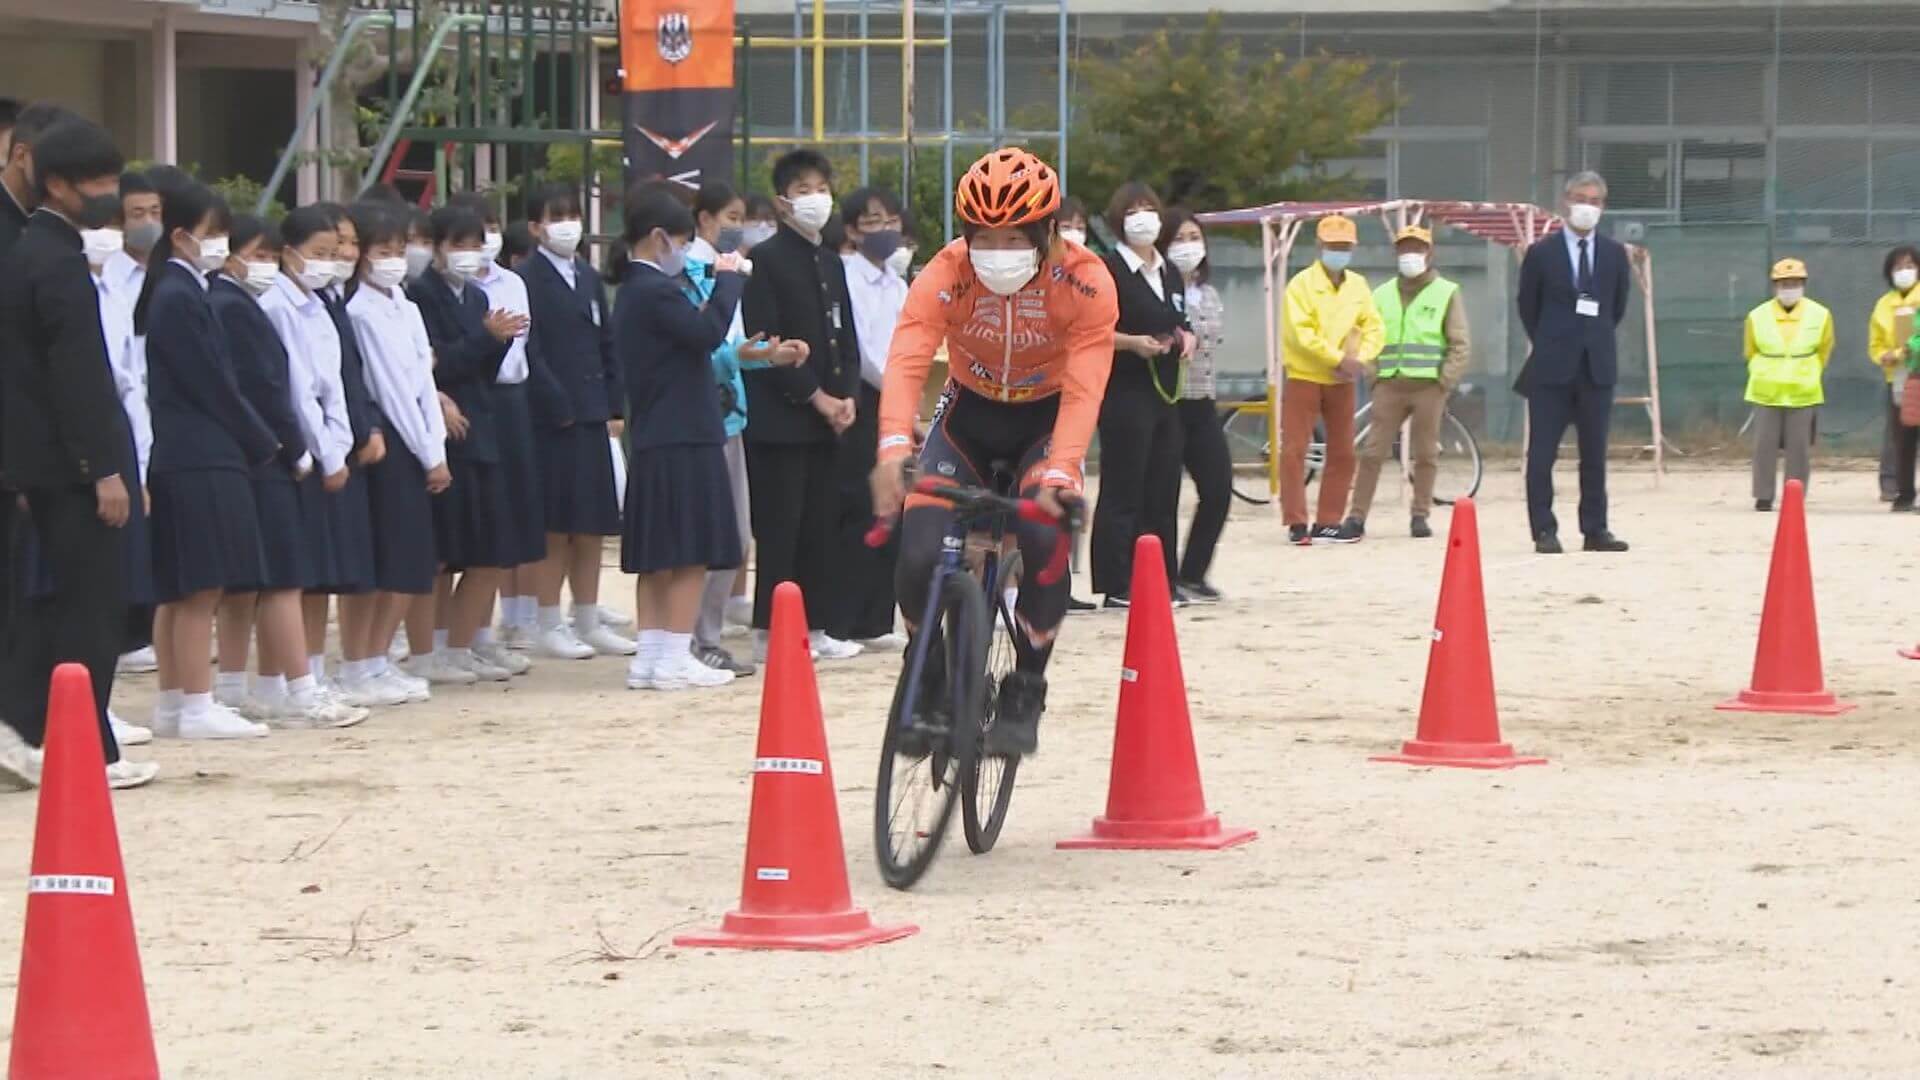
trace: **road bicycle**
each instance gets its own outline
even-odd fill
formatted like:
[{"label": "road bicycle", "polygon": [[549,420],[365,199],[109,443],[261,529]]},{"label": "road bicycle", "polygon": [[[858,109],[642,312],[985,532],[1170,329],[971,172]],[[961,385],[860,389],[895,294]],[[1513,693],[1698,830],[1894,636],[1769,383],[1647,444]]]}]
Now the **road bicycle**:
[{"label": "road bicycle", "polygon": [[[1222,405],[1221,421],[1234,462],[1253,459],[1262,465],[1257,475],[1236,473],[1232,494],[1246,503],[1266,506],[1272,500],[1264,482],[1273,450],[1269,437],[1265,402],[1251,401]],[[1433,501],[1444,506],[1477,493],[1484,476],[1484,464],[1478,444],[1471,431],[1450,410],[1442,416],[1439,462]],[[1317,424],[1306,454],[1306,479],[1310,483],[1324,467],[1326,454],[1324,426]],[[1412,462],[1406,443],[1407,426],[1403,424],[1392,445],[1392,457],[1400,463],[1404,477],[1410,482]],[[1371,400],[1355,412],[1355,451],[1362,449],[1371,429]],[[1469,388],[1464,383],[1450,396],[1461,397]]]}]

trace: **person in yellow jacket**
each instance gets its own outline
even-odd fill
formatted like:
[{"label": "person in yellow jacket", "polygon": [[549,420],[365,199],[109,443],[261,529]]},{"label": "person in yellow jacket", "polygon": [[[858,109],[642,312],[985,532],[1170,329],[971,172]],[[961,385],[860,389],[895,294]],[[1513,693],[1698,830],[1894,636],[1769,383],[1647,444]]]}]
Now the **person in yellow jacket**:
[{"label": "person in yellow jacket", "polygon": [[1362,449],[1349,514],[1341,533],[1361,539],[1383,464],[1403,425],[1410,420],[1412,471],[1411,535],[1419,539],[1433,536],[1428,520],[1438,465],[1441,426],[1449,396],[1464,374],[1471,355],[1468,321],[1458,285],[1432,268],[1433,238],[1430,229],[1410,224],[1395,236],[1398,275],[1375,290],[1373,298],[1384,325],[1385,343],[1373,366],[1371,427]]},{"label": "person in yellow jacket", "polygon": [[1868,359],[1883,371],[1888,390],[1885,403],[1886,425],[1881,452],[1879,478],[1881,501],[1891,502],[1895,512],[1911,511],[1915,503],[1915,472],[1916,450],[1920,448],[1920,428],[1907,427],[1900,420],[1900,397],[1905,378],[1906,343],[1915,327],[1916,311],[1920,311],[1920,250],[1911,245],[1901,245],[1888,252],[1883,265],[1883,275],[1889,287],[1874,306],[1869,322]]},{"label": "person in yellow jacket", "polygon": [[1773,266],[1774,298],[1750,311],[1745,324],[1744,349],[1749,371],[1745,399],[1756,407],[1752,480],[1756,511],[1771,511],[1776,488],[1775,467],[1783,444],[1786,452],[1785,476],[1807,483],[1810,475],[1810,455],[1818,406],[1824,401],[1822,377],[1834,345],[1834,332],[1829,309],[1805,296],[1808,272],[1802,260],[1784,257]]},{"label": "person in yellow jacket", "polygon": [[[1353,542],[1340,528],[1355,471],[1354,416],[1357,405],[1356,383],[1384,345],[1384,329],[1366,280],[1348,268],[1359,236],[1353,220],[1336,216],[1321,219],[1316,228],[1320,256],[1290,280],[1284,293],[1282,351],[1286,379],[1281,391],[1281,492],[1283,516],[1294,544]],[[1305,464],[1316,421],[1324,426],[1326,450],[1315,514],[1309,527],[1305,485]]]}]

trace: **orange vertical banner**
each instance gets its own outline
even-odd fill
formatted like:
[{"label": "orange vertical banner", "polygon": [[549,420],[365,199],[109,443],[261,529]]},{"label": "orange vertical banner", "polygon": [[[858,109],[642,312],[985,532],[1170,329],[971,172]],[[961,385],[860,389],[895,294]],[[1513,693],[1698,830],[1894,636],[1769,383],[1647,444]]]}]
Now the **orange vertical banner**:
[{"label": "orange vertical banner", "polygon": [[628,182],[662,176],[695,188],[707,178],[726,178],[731,170],[734,69],[734,9],[732,0],[622,0],[620,36],[624,95],[624,144]]}]

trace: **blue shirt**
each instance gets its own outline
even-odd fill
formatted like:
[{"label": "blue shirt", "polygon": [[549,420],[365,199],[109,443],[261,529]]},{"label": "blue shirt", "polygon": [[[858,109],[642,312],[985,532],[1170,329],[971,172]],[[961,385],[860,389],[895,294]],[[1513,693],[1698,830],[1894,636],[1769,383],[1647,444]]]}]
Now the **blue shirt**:
[{"label": "blue shirt", "polygon": [[[746,396],[742,370],[770,367],[766,361],[741,362],[737,350],[745,339],[743,325],[736,311],[726,340],[711,353],[711,364],[716,382],[730,393],[731,401],[723,401],[725,434],[729,438],[740,436],[747,425]],[[702,242],[696,240],[688,254],[685,276],[691,285],[686,290],[697,305],[705,304],[711,297],[715,283],[712,260],[698,257],[704,254]]]}]

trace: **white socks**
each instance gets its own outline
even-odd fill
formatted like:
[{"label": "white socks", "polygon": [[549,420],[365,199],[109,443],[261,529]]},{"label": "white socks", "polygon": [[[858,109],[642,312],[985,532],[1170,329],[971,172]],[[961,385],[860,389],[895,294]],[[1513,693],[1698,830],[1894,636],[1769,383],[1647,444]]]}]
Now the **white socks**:
[{"label": "white socks", "polygon": [[672,657],[685,657],[691,655],[692,633],[677,633],[659,630],[660,656],[656,658],[656,662]]},{"label": "white socks", "polygon": [[600,607],[596,604],[575,603],[572,609],[575,636],[584,636],[600,626]]},{"label": "white socks", "polygon": [[564,622],[563,610],[559,605],[537,607],[537,625],[539,630],[546,631],[560,628]]},{"label": "white socks", "polygon": [[493,640],[493,630],[491,625],[483,625],[477,629],[473,638],[472,645],[477,648],[490,644]]},{"label": "white socks", "polygon": [[501,601],[503,623],[508,626],[531,630],[536,624],[537,600],[533,595],[504,597]]},{"label": "white socks", "polygon": [[255,675],[252,682],[252,697],[266,703],[274,703],[282,700],[288,695],[289,683],[284,675],[263,676]]},{"label": "white socks", "polygon": [[649,678],[665,654],[666,647],[664,640],[668,635],[665,631],[657,629],[642,629],[639,635],[636,652],[630,662],[629,667],[630,674]]},{"label": "white socks", "polygon": [[436,654],[443,654],[448,650],[449,631],[445,629],[435,629],[433,636],[433,644]]},{"label": "white socks", "polygon": [[325,679],[325,654],[309,654],[309,674],[317,681]]},{"label": "white socks", "polygon": [[307,675],[284,681],[286,695],[296,702],[305,702],[318,693],[317,683],[311,675]]},{"label": "white socks", "polygon": [[211,711],[213,704],[212,694],[208,693],[187,693],[175,691],[181,694],[181,702],[180,711],[182,716],[192,716],[203,715]]},{"label": "white socks", "polygon": [[248,675],[245,671],[230,673],[221,670],[214,675],[213,692],[223,698],[235,698],[244,697],[247,692]]}]

